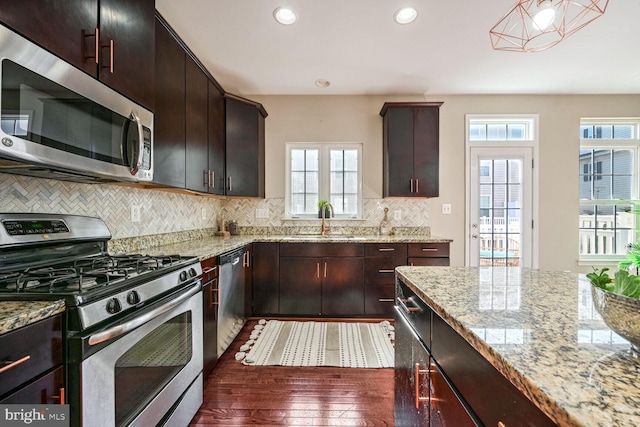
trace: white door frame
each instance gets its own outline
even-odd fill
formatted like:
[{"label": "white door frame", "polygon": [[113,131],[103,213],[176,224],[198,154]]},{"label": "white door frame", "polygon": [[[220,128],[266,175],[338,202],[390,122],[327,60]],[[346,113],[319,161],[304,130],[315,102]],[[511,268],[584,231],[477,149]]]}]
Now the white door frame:
[{"label": "white door frame", "polygon": [[[465,174],[466,178],[465,203],[465,266],[471,265],[471,247],[470,243],[473,232],[471,225],[471,191],[472,173],[471,169],[472,161],[472,148],[485,148],[487,153],[502,153],[502,157],[506,157],[509,148],[518,148],[523,149],[528,147],[531,151],[532,167],[531,194],[530,219],[532,225],[530,243],[530,266],[537,269],[539,260],[538,248],[539,244],[539,223],[538,219],[539,211],[539,177],[538,156],[539,152],[538,135],[538,115],[534,114],[523,115],[519,114],[493,114],[489,115],[467,114],[465,118]],[[510,121],[520,122],[525,121],[529,122],[530,132],[525,141],[470,141],[470,123],[473,119],[482,122],[495,122],[502,123]]]}]

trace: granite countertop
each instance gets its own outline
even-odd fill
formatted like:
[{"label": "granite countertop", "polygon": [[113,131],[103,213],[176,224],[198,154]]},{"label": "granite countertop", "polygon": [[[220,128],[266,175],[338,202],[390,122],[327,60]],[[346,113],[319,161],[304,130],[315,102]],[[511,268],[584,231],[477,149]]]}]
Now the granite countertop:
[{"label": "granite countertop", "polygon": [[584,275],[519,268],[410,267],[397,267],[397,275],[480,353],[557,424],[564,426],[640,426],[640,389],[636,386],[640,373],[640,359],[631,356],[629,343],[612,332],[604,323],[593,307],[591,295],[591,285]]},{"label": "granite countertop", "polygon": [[277,242],[281,243],[296,242],[319,243],[436,243],[449,242],[453,240],[439,237],[414,235],[408,236],[369,236],[347,235],[329,235],[324,236],[316,235],[245,235],[231,236],[227,238],[217,237],[190,240],[185,242],[175,243],[152,247],[143,252],[150,255],[169,254],[179,254],[185,256],[197,256],[202,260],[213,257],[254,242]]},{"label": "granite countertop", "polygon": [[55,315],[65,311],[65,304],[63,300],[55,301],[0,301],[0,335]]}]

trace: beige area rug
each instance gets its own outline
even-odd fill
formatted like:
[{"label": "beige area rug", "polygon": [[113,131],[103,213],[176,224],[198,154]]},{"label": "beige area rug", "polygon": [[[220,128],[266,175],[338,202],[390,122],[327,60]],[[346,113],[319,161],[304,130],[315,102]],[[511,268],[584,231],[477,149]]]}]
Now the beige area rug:
[{"label": "beige area rug", "polygon": [[332,322],[305,322],[272,320],[268,321],[260,320],[253,330],[249,341],[241,347],[235,357],[245,365],[320,366],[363,368],[389,368],[394,366],[394,350],[392,342],[394,335],[393,326],[387,321],[376,323]]}]

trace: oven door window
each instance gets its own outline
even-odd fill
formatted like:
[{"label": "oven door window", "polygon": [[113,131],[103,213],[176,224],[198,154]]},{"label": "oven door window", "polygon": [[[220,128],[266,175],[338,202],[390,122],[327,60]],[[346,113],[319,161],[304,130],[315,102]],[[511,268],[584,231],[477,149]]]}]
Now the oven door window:
[{"label": "oven door window", "polygon": [[116,425],[127,425],[164,387],[179,372],[185,367],[192,357],[192,320],[190,311],[174,317],[157,327],[138,342],[118,359],[115,365],[115,417]]}]

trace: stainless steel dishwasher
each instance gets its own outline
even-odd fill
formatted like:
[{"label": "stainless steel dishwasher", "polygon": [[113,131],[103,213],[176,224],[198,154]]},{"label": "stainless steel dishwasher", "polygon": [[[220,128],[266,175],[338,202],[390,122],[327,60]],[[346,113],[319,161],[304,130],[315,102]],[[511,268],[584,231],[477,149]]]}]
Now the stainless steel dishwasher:
[{"label": "stainless steel dishwasher", "polygon": [[217,354],[219,358],[225,350],[226,350],[242,328],[246,321],[245,304],[245,248],[243,247],[222,254],[219,259],[220,267],[218,298],[217,348]]}]

